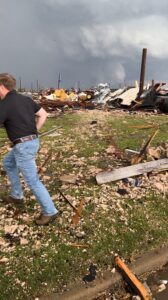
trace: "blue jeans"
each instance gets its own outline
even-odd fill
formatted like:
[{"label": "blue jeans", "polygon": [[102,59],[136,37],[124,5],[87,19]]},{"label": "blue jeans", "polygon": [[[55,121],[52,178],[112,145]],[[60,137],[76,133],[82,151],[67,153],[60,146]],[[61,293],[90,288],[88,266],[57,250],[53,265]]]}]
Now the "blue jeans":
[{"label": "blue jeans", "polygon": [[11,184],[11,195],[13,198],[22,199],[23,197],[23,192],[22,187],[20,181],[19,172],[21,172],[27,185],[36,197],[42,209],[42,213],[45,215],[52,216],[58,212],[54,205],[54,204],[47,190],[43,184],[39,179],[39,177],[37,173],[37,169],[35,161],[35,156],[39,148],[39,138],[36,139],[16,144],[13,148],[4,158],[3,162],[4,168],[7,173],[7,175]]}]

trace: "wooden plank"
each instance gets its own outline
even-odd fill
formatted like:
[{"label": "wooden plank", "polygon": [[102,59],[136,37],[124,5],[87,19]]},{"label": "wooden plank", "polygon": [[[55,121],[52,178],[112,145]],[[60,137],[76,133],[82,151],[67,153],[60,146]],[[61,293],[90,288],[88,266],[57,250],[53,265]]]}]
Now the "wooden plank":
[{"label": "wooden plank", "polygon": [[112,170],[114,171],[106,172],[102,172],[97,174],[96,176],[96,180],[98,184],[101,184],[119,180],[121,179],[130,177],[140,175],[144,173],[148,173],[153,171],[157,172],[155,171],[167,170],[168,168],[168,158],[164,159],[162,159],[134,165],[117,169]]},{"label": "wooden plank", "polygon": [[116,265],[120,268],[121,272],[126,280],[138,294],[139,295],[140,295],[143,300],[152,300],[152,298],[148,291],[147,290],[144,286],[132,272],[122,260],[118,257],[116,257],[115,261]]}]

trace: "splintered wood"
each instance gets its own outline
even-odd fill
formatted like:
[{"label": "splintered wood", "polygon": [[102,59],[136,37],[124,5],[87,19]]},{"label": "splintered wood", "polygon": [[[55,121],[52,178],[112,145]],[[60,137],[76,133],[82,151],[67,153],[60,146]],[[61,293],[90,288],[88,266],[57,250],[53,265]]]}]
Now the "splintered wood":
[{"label": "splintered wood", "polygon": [[147,290],[144,286],[131,271],[123,261],[118,257],[115,260],[116,265],[118,266],[121,271],[121,272],[123,276],[126,280],[138,294],[139,295],[141,296],[142,300],[152,300],[152,298],[148,291]]},{"label": "splintered wood", "polygon": [[80,216],[81,216],[81,214],[83,207],[83,199],[80,203],[79,207],[78,207],[76,212],[75,213],[75,214],[72,219],[72,224],[76,226],[78,224]]},{"label": "splintered wood", "polygon": [[140,153],[135,155],[136,156],[133,156],[131,160],[131,164],[137,164],[141,162],[144,156],[145,155],[148,148],[150,144],[158,132],[158,129],[154,131],[149,138],[145,144],[140,151]]}]

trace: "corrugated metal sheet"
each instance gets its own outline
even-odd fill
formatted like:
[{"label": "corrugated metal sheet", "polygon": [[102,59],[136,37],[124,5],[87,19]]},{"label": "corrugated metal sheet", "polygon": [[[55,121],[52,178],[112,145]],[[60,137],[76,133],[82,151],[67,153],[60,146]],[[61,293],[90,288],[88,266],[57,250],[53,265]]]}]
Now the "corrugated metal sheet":
[{"label": "corrugated metal sheet", "polygon": [[111,98],[113,98],[120,95],[121,94],[126,90],[126,88],[120,89],[122,88],[119,89],[115,91],[110,94]]},{"label": "corrugated metal sheet", "polygon": [[122,105],[130,106],[132,101],[135,100],[139,91],[139,88],[137,87],[135,88],[131,88],[120,95],[115,97],[114,99],[117,99],[118,98],[122,100]]}]

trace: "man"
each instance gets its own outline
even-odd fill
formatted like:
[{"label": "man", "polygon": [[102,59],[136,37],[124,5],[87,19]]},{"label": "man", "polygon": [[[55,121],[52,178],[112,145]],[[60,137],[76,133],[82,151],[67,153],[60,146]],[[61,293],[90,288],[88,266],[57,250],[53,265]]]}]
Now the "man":
[{"label": "man", "polygon": [[9,197],[3,200],[8,203],[23,205],[23,192],[19,177],[19,173],[21,172],[27,185],[36,197],[42,209],[42,213],[36,221],[36,225],[46,225],[52,222],[57,217],[58,211],[55,207],[53,202],[47,190],[43,184],[39,179],[35,162],[35,156],[38,150],[39,146],[38,132],[46,121],[47,115],[46,111],[42,108],[30,98],[17,93],[15,89],[16,85],[16,81],[9,73],[0,74],[0,124],[3,124],[6,130],[7,134],[13,145],[12,149],[5,157],[3,161],[4,168],[11,184],[11,193]]}]

